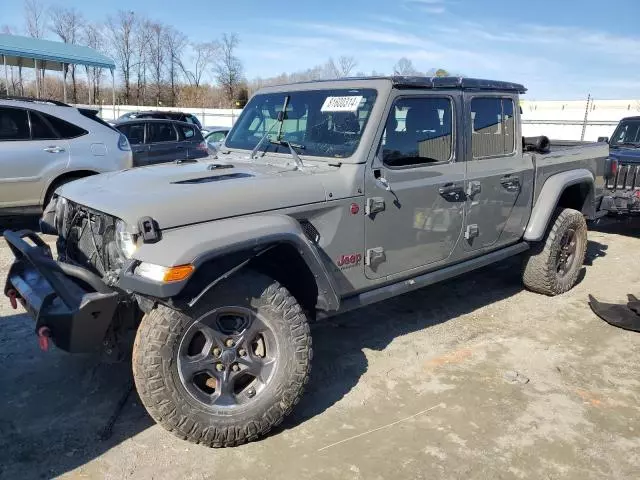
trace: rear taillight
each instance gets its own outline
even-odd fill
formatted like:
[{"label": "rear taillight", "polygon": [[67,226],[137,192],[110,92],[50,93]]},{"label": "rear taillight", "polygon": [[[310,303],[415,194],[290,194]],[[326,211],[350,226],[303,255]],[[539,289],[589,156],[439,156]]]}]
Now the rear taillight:
[{"label": "rear taillight", "polygon": [[615,178],[618,170],[618,160],[614,158],[608,158],[606,161],[605,178],[610,179],[611,179]]},{"label": "rear taillight", "polygon": [[197,145],[196,149],[200,151],[207,152],[208,152],[208,149],[206,141],[202,141]]},{"label": "rear taillight", "polygon": [[128,140],[124,134],[120,134],[119,138],[118,139],[118,148],[123,151],[131,151],[131,148],[129,143]]}]

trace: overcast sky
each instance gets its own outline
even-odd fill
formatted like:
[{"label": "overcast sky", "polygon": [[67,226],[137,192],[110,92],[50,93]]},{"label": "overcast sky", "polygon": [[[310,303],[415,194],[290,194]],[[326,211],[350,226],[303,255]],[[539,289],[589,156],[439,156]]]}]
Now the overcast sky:
[{"label": "overcast sky", "polygon": [[[443,68],[466,75],[519,82],[529,87],[528,99],[583,99],[589,93],[598,98],[640,98],[640,0],[581,1],[561,0],[520,1],[516,0],[332,0],[313,1],[254,0],[167,2],[156,0],[112,0],[106,1],[60,0],[42,2],[48,5],[58,4],[76,7],[91,21],[100,21],[119,9],[130,9],[154,19],[174,26],[198,42],[216,39],[224,32],[237,32],[241,39],[238,55],[243,61],[247,78],[274,76],[280,73],[306,69],[323,62],[330,56],[351,55],[358,60],[357,71],[391,73],[394,63],[402,56],[411,59],[417,69]],[[24,26],[22,3],[18,0],[0,0],[1,23],[20,29]]]}]

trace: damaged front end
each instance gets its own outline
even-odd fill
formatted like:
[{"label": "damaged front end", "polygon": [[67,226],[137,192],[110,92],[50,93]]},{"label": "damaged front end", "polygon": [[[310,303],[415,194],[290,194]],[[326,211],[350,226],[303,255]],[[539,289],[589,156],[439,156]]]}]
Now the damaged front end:
[{"label": "damaged front end", "polygon": [[15,232],[5,230],[4,237],[16,258],[8,273],[4,291],[15,308],[19,301],[34,319],[41,348],[47,350],[49,339],[60,349],[73,353],[103,351],[111,358],[119,357],[120,336],[139,320],[139,311],[133,297],[115,286],[119,273],[126,263],[122,242],[118,241],[118,219],[109,216],[72,203],[58,196],[49,204],[40,222],[42,233],[59,235],[57,241],[58,261],[54,260],[49,246],[34,231],[26,230]]}]

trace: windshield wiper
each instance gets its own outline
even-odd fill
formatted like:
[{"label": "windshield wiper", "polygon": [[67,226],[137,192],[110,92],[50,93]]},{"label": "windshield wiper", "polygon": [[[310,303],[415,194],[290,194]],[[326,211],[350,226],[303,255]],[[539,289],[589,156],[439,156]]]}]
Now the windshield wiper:
[{"label": "windshield wiper", "polygon": [[278,112],[277,121],[273,123],[271,127],[267,131],[264,135],[259,141],[253,149],[250,155],[250,159],[254,159],[257,152],[260,146],[268,137],[272,132],[276,125],[279,125],[279,129],[277,139],[280,139],[282,132],[283,124],[285,117],[286,109],[288,105],[290,97],[287,95],[284,101],[282,111]]},{"label": "windshield wiper", "polygon": [[304,169],[304,165],[300,157],[295,149],[299,149],[301,150],[305,149],[305,146],[300,144],[295,144],[285,140],[270,140],[270,144],[277,145],[285,146],[289,148],[291,154],[295,161],[298,168],[302,170]]}]

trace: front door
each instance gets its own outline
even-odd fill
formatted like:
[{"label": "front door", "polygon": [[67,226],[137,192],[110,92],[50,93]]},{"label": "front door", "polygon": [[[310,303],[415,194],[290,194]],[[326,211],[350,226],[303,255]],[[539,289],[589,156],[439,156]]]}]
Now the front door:
[{"label": "front door", "polygon": [[479,94],[468,94],[464,97],[467,108],[467,122],[471,131],[467,137],[468,149],[466,196],[466,218],[464,236],[464,248],[468,251],[484,248],[496,247],[514,242],[521,238],[528,218],[533,182],[533,168],[530,156],[523,156],[521,143],[515,140],[520,138],[515,99],[507,96]]},{"label": "front door", "polygon": [[365,271],[368,278],[381,278],[434,264],[449,257],[459,240],[463,226],[465,163],[457,161],[458,139],[455,134],[461,109],[459,95],[416,93],[409,96],[397,96],[391,105],[373,166],[366,171]]},{"label": "front door", "polygon": [[25,109],[6,107],[0,107],[0,208],[31,206],[40,205],[46,182],[50,177],[50,171],[61,171],[68,166],[69,158],[69,145],[67,140],[59,138],[58,134],[53,131],[50,124],[37,112],[28,113]]},{"label": "front door", "polygon": [[150,121],[147,125],[147,140],[149,144],[148,159],[146,163],[151,164],[164,163],[186,158],[186,150],[185,145],[179,142],[178,132],[174,127],[173,123],[168,121]]}]

